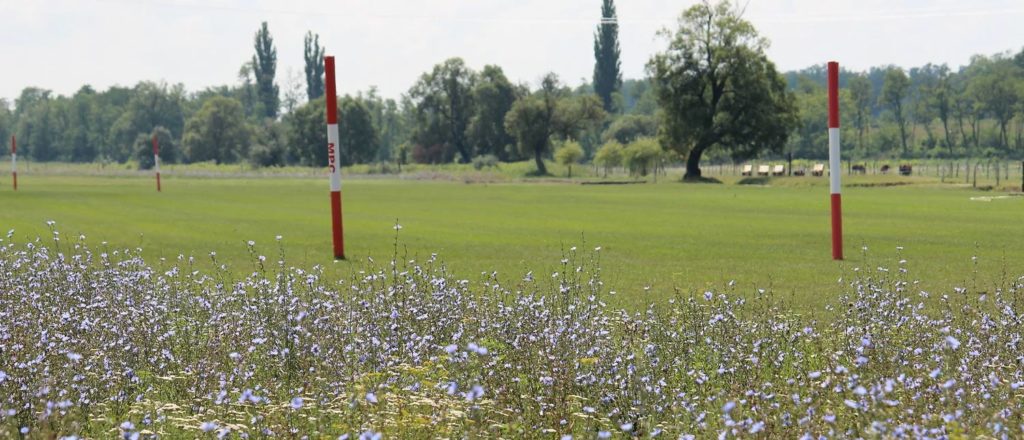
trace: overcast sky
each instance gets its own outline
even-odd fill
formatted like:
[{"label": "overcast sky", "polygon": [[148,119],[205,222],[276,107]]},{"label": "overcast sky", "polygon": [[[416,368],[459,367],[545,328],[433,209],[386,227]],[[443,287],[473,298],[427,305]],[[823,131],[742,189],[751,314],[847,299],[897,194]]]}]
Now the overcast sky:
[{"label": "overcast sky", "polygon": [[[69,95],[85,83],[102,90],[114,84],[132,85],[143,79],[184,84],[191,92],[211,85],[236,84],[239,67],[253,55],[253,35],[261,21],[267,21],[278,49],[277,81],[284,87],[292,80],[303,81],[302,37],[308,29],[320,34],[321,42],[338,60],[339,93],[352,93],[376,85],[384,96],[397,97],[408,89],[420,74],[448,57],[459,56],[475,69],[487,64],[501,65],[512,80],[534,84],[545,72],[553,71],[574,86],[593,75],[593,29],[600,15],[600,0],[141,0],[0,0],[0,97],[12,99],[26,86],[36,86]],[[835,59],[848,68],[859,70],[890,63],[906,67],[945,62],[954,67],[967,63],[971,55],[1020,50],[1024,43],[1024,0],[750,0],[745,15],[772,44],[768,54],[782,70],[797,69]],[[641,77],[650,55],[667,45],[655,35],[657,30],[671,24],[694,0],[617,0],[624,76]]]}]

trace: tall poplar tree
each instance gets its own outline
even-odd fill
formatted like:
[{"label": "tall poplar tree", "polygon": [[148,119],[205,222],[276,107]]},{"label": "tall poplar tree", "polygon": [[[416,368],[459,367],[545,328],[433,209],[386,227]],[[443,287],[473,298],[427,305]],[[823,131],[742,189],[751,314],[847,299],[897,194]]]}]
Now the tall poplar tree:
[{"label": "tall poplar tree", "polygon": [[273,39],[269,32],[267,22],[263,22],[254,39],[256,54],[252,57],[253,72],[256,80],[257,92],[264,116],[270,118],[276,118],[279,106],[279,88],[274,83],[276,69],[277,53],[273,43]]},{"label": "tall poplar tree", "polygon": [[593,85],[596,94],[602,99],[605,110],[611,112],[614,104],[612,98],[614,92],[620,89],[622,84],[620,54],[620,48],[618,40],[618,28],[616,8],[613,0],[603,0],[602,7],[602,19],[595,32],[594,43],[595,63]]},{"label": "tall poplar tree", "polygon": [[325,94],[324,79],[324,66],[323,61],[325,49],[319,45],[319,34],[314,34],[310,31],[305,35],[304,46],[305,72],[307,85],[307,93],[309,101],[315,100]]}]

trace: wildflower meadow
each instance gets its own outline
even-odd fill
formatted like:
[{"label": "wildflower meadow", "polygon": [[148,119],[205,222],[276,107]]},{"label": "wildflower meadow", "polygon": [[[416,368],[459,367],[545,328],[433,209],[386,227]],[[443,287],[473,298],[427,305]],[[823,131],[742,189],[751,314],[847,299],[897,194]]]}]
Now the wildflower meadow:
[{"label": "wildflower meadow", "polygon": [[287,242],[248,243],[248,275],[238,275],[213,254],[145,261],[139,248],[118,248],[62,234],[52,225],[52,237],[21,243],[10,233],[0,247],[0,438],[559,438],[849,438],[947,438],[959,436],[1019,437],[1024,434],[1024,350],[1021,339],[1024,275],[1010,272],[997,282],[923,292],[900,257],[889,265],[856,268],[843,283],[844,294],[822,310],[798,315],[770,290],[740,291],[732,282],[706,291],[681,292],[633,311],[610,306],[602,276],[601,247],[569,247],[553,273],[526,273],[514,283],[500,283],[496,273],[482,272],[470,279],[455,278],[438,254],[418,261],[402,254],[398,233],[391,260],[364,262],[349,278],[326,277],[323,266],[293,267],[284,258]]}]

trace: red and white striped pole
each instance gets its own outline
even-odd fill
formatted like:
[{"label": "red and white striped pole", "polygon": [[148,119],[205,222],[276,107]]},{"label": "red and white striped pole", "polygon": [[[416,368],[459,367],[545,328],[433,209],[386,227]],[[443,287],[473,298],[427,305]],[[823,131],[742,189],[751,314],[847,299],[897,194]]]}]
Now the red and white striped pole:
[{"label": "red and white striped pole", "polygon": [[152,139],[154,159],[154,163],[157,191],[159,192],[161,191],[160,170],[159,147],[158,142],[156,135],[153,135]]},{"label": "red and white striped pole", "polygon": [[328,137],[328,165],[330,173],[330,192],[332,219],[333,251],[335,259],[345,259],[344,246],[341,188],[341,170],[338,161],[339,153],[338,148],[339,135],[337,123],[337,101],[335,77],[335,61],[333,56],[324,57],[325,68],[326,90],[326,113]]},{"label": "red and white striped pole", "polygon": [[16,137],[12,134],[11,141],[11,148],[10,148],[12,168],[13,190],[16,191],[17,189],[17,170],[16,166],[17,162],[16,157]]},{"label": "red and white striped pole", "polygon": [[833,61],[828,63],[829,123],[828,128],[830,176],[831,207],[832,243],[832,255],[834,260],[843,260],[842,227],[841,192],[840,169],[841,165],[840,146],[839,89],[839,64]]}]

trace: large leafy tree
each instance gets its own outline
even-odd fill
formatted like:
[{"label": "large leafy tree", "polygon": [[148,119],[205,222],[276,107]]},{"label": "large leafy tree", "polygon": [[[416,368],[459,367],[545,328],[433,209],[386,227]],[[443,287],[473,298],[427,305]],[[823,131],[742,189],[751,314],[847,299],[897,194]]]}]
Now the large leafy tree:
[{"label": "large leafy tree", "polygon": [[287,141],[289,148],[288,155],[291,162],[296,162],[306,166],[327,166],[327,132],[324,125],[326,120],[325,109],[326,105],[324,96],[306,103],[284,117],[284,121],[287,127]]},{"label": "large leafy tree", "polygon": [[286,125],[270,119],[265,119],[253,128],[252,144],[249,148],[247,160],[253,165],[262,167],[282,166],[288,163],[288,143]]},{"label": "large leafy tree", "polygon": [[475,111],[470,121],[467,134],[469,143],[474,147],[475,155],[493,154],[503,161],[509,161],[517,158],[508,147],[515,145],[515,139],[506,131],[504,123],[505,116],[515,102],[519,94],[517,88],[508,80],[499,66],[487,65],[481,72],[473,90],[475,104]]},{"label": "large leafy tree", "polygon": [[68,110],[68,124],[64,133],[64,143],[70,147],[70,160],[74,162],[88,162],[95,159],[102,144],[102,138],[95,137],[94,133],[100,130],[95,129],[93,115],[97,112],[96,93],[90,86],[82,86],[70,99]]},{"label": "large leafy tree", "polygon": [[371,86],[368,91],[358,93],[355,99],[364,106],[371,116],[376,138],[375,144],[377,147],[371,160],[384,161],[390,160],[397,145],[405,141],[405,122],[400,108],[395,100],[382,98],[375,87]]},{"label": "large leafy tree", "polygon": [[799,123],[790,135],[788,152],[800,157],[813,158],[821,158],[826,152],[820,147],[827,144],[827,119],[823,109],[827,109],[827,88],[806,77],[802,76],[798,78],[795,92],[797,107],[799,111]]},{"label": "large leafy tree", "polygon": [[687,158],[685,179],[701,179],[700,160],[705,151],[715,147],[725,149],[738,159],[753,157],[764,149],[780,152],[798,119],[793,96],[786,89],[786,83],[764,53],[769,43],[726,1],[714,5],[705,0],[683,12],[675,32],[666,31],[662,33],[670,40],[668,48],[651,59],[648,65],[662,110],[662,143]]},{"label": "large leafy tree", "polygon": [[552,140],[570,139],[575,140],[581,131],[602,121],[606,115],[602,108],[602,102],[594,95],[573,95],[560,82],[556,74],[551,73],[545,76],[538,91],[531,95],[517,100],[505,117],[505,129],[516,139],[518,148],[523,155],[533,155],[537,168],[537,172],[542,175],[548,174],[543,159],[550,152]]},{"label": "large leafy tree", "polygon": [[871,115],[871,98],[872,88],[870,80],[864,74],[858,74],[849,79],[848,85],[854,110],[853,120],[855,129],[857,130],[857,144],[861,155],[867,155],[866,145],[864,141],[865,134],[869,128]]},{"label": "large leafy tree", "polygon": [[[117,122],[123,115],[136,92],[136,88],[114,86],[96,95],[91,99],[95,105],[89,115],[90,122],[89,127],[91,141],[97,146],[95,159],[108,160],[114,158],[117,144],[115,137],[116,133],[113,127],[118,126]],[[181,124],[175,136],[181,136]]]},{"label": "large leafy tree", "polygon": [[940,143],[932,128],[932,123],[939,116],[934,103],[944,66],[929,63],[924,66],[910,69],[911,91],[912,102],[911,111],[911,126],[910,139],[912,145],[916,143],[914,134],[918,125],[923,128],[926,138],[922,145],[928,149],[933,148]]},{"label": "large leafy tree", "polygon": [[305,35],[304,44],[305,76],[306,77],[308,101],[312,101],[324,95],[325,91],[324,80],[324,67],[323,60],[325,52],[325,48],[321,47],[319,43],[319,34],[314,34],[310,31]]},{"label": "large leafy tree", "polygon": [[262,116],[276,118],[279,107],[279,87],[274,83],[277,61],[277,53],[272,37],[269,32],[267,22],[263,22],[254,37],[255,53],[252,60],[252,67],[256,82],[256,89],[262,109]]},{"label": "large leafy tree", "polygon": [[216,96],[207,100],[199,111],[187,121],[182,142],[187,153],[189,160],[193,162],[213,160],[217,163],[233,163],[246,156],[250,139],[250,130],[246,123],[242,105],[238,100],[220,96]]},{"label": "large leafy tree", "polygon": [[602,134],[602,141],[614,140],[621,144],[627,144],[641,137],[653,137],[657,135],[658,127],[658,121],[656,117],[642,114],[628,114],[617,117],[613,121]]},{"label": "large leafy tree", "polygon": [[[378,149],[379,139],[370,110],[364,100],[345,95],[339,102],[339,115],[338,120],[340,164],[349,165],[356,163],[367,163],[374,159]],[[322,148],[326,149],[325,143]]]},{"label": "large leafy tree", "polygon": [[51,91],[33,87],[26,87],[15,100],[14,118],[16,122],[12,131],[17,135],[19,147],[19,153],[24,157],[30,157],[37,160],[49,160],[56,155],[52,147],[52,120],[50,113]]},{"label": "large leafy tree", "polygon": [[177,163],[180,159],[180,150],[176,140],[167,128],[160,126],[156,126],[150,134],[139,133],[134,143],[134,155],[139,164],[139,169],[152,169],[155,163],[152,149],[154,136],[158,143],[161,163]]},{"label": "large leafy tree", "polygon": [[[380,138],[375,126],[369,99],[361,96],[354,97],[347,95],[338,99],[337,116],[340,142],[339,147],[339,160],[344,165],[350,165],[354,163],[366,163],[373,160],[379,148]],[[327,166],[327,135],[324,127],[326,107],[325,99],[321,97],[306,104],[285,117],[285,121],[288,128],[286,133],[287,141],[291,149],[288,153],[292,161],[309,166]]]},{"label": "large leafy tree", "polygon": [[621,52],[618,37],[618,30],[617,13],[613,0],[603,0],[601,11],[602,17],[594,36],[594,45],[595,63],[593,79],[594,92],[601,98],[605,111],[613,111],[613,94],[621,88],[622,82],[620,56]]},{"label": "large leafy tree", "polygon": [[552,122],[555,110],[554,102],[550,102],[541,97],[534,95],[517,100],[506,116],[505,123],[506,128],[515,138],[520,152],[525,155],[533,155],[536,164],[538,174],[545,175],[547,170],[542,158],[549,150],[553,126]]},{"label": "large leafy tree", "polygon": [[951,130],[950,124],[953,113],[953,91],[951,85],[951,74],[947,65],[943,65],[939,68],[938,75],[938,82],[932,99],[930,103],[943,126],[944,142],[947,148],[950,158],[954,155],[954,150],[956,143]]},{"label": "large leafy tree", "polygon": [[111,144],[107,152],[110,158],[119,161],[124,161],[134,156],[136,139],[141,135],[149,135],[158,126],[166,128],[174,136],[181,136],[185,122],[184,111],[185,93],[184,86],[180,84],[172,86],[162,83],[140,82],[133,90],[130,98],[119,118],[111,126]]},{"label": "large leafy tree", "polygon": [[1008,125],[1016,113],[1022,95],[1016,80],[1021,77],[1021,69],[1007,59],[996,59],[988,65],[985,71],[972,80],[969,87],[972,94],[977,97],[979,105],[978,109],[984,114],[993,118],[998,129],[997,136],[999,146],[1005,149],[1009,147]]},{"label": "large leafy tree", "polygon": [[905,72],[901,69],[896,67],[891,67],[886,71],[885,78],[881,93],[879,97],[880,103],[887,107],[892,111],[893,118],[899,130],[902,149],[904,155],[908,153],[908,139],[907,126],[906,101],[909,95],[910,83],[909,79]]},{"label": "large leafy tree", "polygon": [[416,113],[416,125],[413,134],[413,141],[424,147],[443,145],[457,153],[464,164],[471,160],[471,152],[466,133],[474,112],[473,87],[476,80],[476,75],[461,58],[451,58],[435,66],[432,71],[423,74],[409,92]]}]

